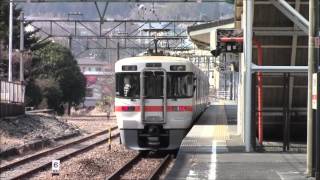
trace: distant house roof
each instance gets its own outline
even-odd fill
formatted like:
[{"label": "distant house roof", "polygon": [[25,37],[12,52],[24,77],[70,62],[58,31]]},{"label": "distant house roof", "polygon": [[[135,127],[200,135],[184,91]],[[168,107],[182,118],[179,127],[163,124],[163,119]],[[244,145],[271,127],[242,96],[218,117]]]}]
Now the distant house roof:
[{"label": "distant house roof", "polygon": [[114,75],[114,72],[104,72],[90,71],[86,71],[82,73],[86,76],[103,76],[110,75]]},{"label": "distant house roof", "polygon": [[85,58],[81,58],[77,59],[78,65],[108,65],[110,64],[106,61],[99,61],[95,59],[93,59],[89,57],[83,57]]}]

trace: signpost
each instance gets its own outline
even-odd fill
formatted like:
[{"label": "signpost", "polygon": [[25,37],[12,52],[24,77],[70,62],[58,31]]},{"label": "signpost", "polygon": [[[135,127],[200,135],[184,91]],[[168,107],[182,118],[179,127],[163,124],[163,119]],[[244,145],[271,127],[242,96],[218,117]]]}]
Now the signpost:
[{"label": "signpost", "polygon": [[312,80],[313,83],[311,84],[313,85],[312,88],[312,109],[316,110],[317,108],[317,73],[313,73]]},{"label": "signpost", "polygon": [[[314,46],[315,53],[315,57],[317,68],[316,68],[318,73],[319,79],[320,77],[319,69],[320,59],[320,12],[319,14],[320,8],[320,4],[319,0],[316,0],[314,6],[315,16],[314,21],[315,19],[315,37],[314,35],[315,43],[314,41],[315,48]],[[315,176],[316,180],[320,180],[320,110],[319,112],[320,103],[318,102],[317,104],[319,109],[318,108],[317,112],[314,137],[315,139],[315,164]],[[320,90],[320,86],[319,82],[317,82],[318,94]],[[317,100],[320,101],[320,99]]]},{"label": "signpost", "polygon": [[59,175],[60,167],[60,160],[52,160],[52,176]]}]

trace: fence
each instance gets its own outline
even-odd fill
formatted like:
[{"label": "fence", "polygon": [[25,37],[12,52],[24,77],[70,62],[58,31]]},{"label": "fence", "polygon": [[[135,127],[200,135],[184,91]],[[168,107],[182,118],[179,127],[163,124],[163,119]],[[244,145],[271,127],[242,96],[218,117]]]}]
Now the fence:
[{"label": "fence", "polygon": [[0,98],[0,117],[10,116],[24,114],[25,85],[19,83],[13,82],[0,81],[0,93],[1,91]]},{"label": "fence", "polygon": [[232,100],[231,92],[229,91],[216,91],[216,97],[217,99]]}]

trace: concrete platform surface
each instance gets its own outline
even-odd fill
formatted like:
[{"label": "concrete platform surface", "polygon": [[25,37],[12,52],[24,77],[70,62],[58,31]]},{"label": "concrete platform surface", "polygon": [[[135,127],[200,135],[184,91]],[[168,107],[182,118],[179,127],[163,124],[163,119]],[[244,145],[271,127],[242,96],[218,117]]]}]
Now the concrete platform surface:
[{"label": "concrete platform surface", "polygon": [[204,179],[221,180],[302,180],[307,179],[304,174],[306,166],[306,155],[302,153],[245,153],[243,144],[241,138],[236,131],[236,126],[234,120],[236,113],[236,106],[232,104],[222,105],[211,105],[204,113],[190,131],[181,144],[177,158],[173,167],[165,179],[172,180],[200,180]]}]

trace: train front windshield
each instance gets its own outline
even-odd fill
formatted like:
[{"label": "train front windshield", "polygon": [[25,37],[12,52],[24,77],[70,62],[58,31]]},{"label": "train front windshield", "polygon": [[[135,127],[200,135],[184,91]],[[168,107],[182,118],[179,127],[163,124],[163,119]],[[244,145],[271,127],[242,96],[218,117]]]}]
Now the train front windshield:
[{"label": "train front windshield", "polygon": [[[167,98],[189,98],[193,96],[193,73],[180,73],[174,72],[176,73],[169,72],[167,75]],[[116,96],[120,98],[130,98],[135,99],[140,98],[140,73],[117,73],[116,76]],[[144,91],[145,98],[150,99],[157,99],[162,98],[163,94],[163,72],[145,72],[144,75],[145,93]]]},{"label": "train front windshield", "polygon": [[116,96],[122,98],[130,98],[135,99],[140,98],[140,73],[118,73],[120,74],[116,74]]},{"label": "train front windshield", "polygon": [[168,73],[167,84],[167,94],[168,98],[189,98],[193,96],[193,73]]}]

